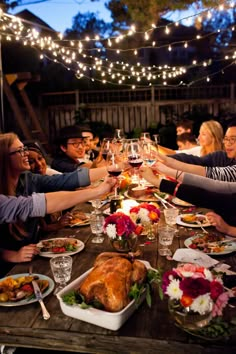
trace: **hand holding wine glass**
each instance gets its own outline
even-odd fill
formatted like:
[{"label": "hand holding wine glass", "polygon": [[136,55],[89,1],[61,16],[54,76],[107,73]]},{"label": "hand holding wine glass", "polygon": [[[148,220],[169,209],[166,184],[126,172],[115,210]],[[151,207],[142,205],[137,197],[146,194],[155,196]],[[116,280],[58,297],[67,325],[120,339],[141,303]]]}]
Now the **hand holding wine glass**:
[{"label": "hand holding wine glass", "polygon": [[[107,156],[107,170],[110,176],[116,177],[120,176],[120,175],[123,171],[121,157],[118,155],[112,152],[109,152]],[[117,187],[115,187],[115,197],[117,197]]]}]

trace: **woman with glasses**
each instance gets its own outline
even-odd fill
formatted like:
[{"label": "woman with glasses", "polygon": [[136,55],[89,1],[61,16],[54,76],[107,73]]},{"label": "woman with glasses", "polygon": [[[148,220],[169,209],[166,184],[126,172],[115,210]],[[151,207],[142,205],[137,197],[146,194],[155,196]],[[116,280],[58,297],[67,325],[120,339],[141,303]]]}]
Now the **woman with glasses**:
[{"label": "woman with glasses", "polygon": [[[106,168],[95,169],[95,171],[84,168],[77,169],[75,172],[52,176],[33,174],[29,172],[30,168],[28,154],[28,150],[14,133],[8,133],[6,134],[0,134],[0,193],[9,196],[31,196],[34,192],[41,193],[63,190],[75,190],[76,188],[88,186],[92,182],[102,177],[107,174]],[[0,226],[0,234],[4,236],[0,238],[0,249],[1,247],[0,257],[4,264],[8,262],[12,263],[17,262],[30,261],[37,252],[36,245],[40,236],[40,229],[39,218],[30,218],[25,222],[19,221],[10,224],[5,223]],[[106,183],[99,186],[97,190],[86,189],[86,200],[93,199],[92,197],[97,197],[96,192],[100,195],[109,192],[110,188]]]}]

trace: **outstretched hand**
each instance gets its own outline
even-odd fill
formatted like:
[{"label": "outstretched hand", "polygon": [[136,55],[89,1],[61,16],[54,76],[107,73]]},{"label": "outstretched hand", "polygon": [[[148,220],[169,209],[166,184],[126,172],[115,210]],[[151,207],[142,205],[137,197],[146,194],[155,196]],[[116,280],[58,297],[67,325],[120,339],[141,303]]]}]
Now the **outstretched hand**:
[{"label": "outstretched hand", "polygon": [[143,178],[153,185],[159,188],[160,182],[159,177],[155,175],[153,171],[150,167],[146,167],[142,166],[139,170],[141,177]]}]

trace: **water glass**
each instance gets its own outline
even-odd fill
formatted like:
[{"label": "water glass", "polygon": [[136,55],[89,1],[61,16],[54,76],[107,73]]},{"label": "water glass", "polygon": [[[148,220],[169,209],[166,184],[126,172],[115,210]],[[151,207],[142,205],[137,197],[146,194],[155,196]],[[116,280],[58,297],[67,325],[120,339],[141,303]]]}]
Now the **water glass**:
[{"label": "water glass", "polygon": [[167,208],[169,209],[164,209],[164,213],[165,219],[166,224],[172,226],[176,225],[177,220],[176,220],[179,213],[179,209],[175,208]]},{"label": "water glass", "polygon": [[57,293],[66,286],[67,282],[69,281],[71,277],[72,267],[72,257],[70,256],[57,256],[50,259],[50,264],[53,275],[55,281],[58,285],[55,290],[54,293],[55,294]]},{"label": "water glass", "polygon": [[159,243],[159,248],[158,250],[160,255],[163,256],[168,256],[172,254],[169,248],[168,247],[172,244],[175,232],[175,228],[168,225],[164,225],[166,226],[162,226],[158,227]]},{"label": "water glass", "polygon": [[93,212],[90,216],[90,225],[92,233],[95,234],[91,242],[94,243],[102,243],[104,239],[103,235],[102,237],[103,229],[104,221],[105,221],[104,217],[101,213]]}]

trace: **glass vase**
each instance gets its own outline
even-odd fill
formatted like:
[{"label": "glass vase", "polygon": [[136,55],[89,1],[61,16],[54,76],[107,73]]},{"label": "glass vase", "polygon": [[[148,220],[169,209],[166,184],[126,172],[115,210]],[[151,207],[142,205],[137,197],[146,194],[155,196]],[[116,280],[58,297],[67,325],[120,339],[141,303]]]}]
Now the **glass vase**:
[{"label": "glass vase", "polygon": [[110,239],[110,242],[113,248],[118,252],[126,252],[133,251],[136,245],[137,239],[137,235],[133,233],[127,237],[123,236],[117,237],[113,239]]},{"label": "glass vase", "polygon": [[179,301],[169,299],[168,305],[169,311],[174,320],[176,324],[184,329],[189,330],[196,330],[205,326],[208,325],[212,318],[211,313],[211,309],[205,313],[204,314],[200,314],[192,311],[187,307],[183,307],[180,303]]},{"label": "glass vase", "polygon": [[146,223],[148,224],[144,224],[144,234],[146,234],[147,240],[152,242],[153,241],[156,239],[157,231],[157,223],[151,224],[153,223]]}]

